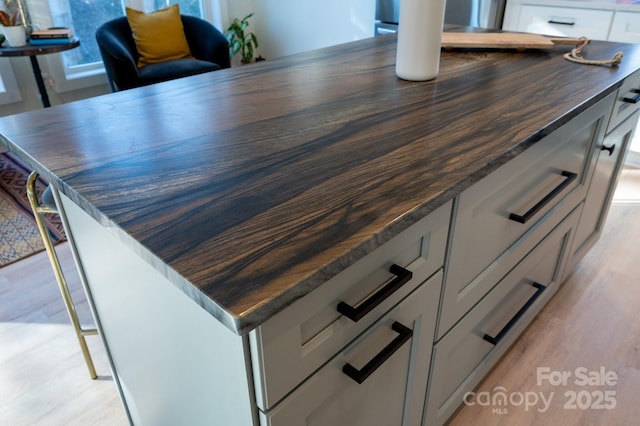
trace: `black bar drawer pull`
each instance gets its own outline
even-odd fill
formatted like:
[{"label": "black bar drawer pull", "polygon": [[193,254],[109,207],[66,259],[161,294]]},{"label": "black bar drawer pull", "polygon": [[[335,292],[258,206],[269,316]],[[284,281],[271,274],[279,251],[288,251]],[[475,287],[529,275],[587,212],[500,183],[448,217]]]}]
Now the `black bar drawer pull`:
[{"label": "black bar drawer pull", "polygon": [[344,365],[341,371],[359,384],[361,384],[373,373],[406,342],[412,337],[413,331],[407,327],[396,321],[392,325],[391,329],[398,333],[398,336],[396,337],[384,348],[365,365],[362,369],[358,370],[349,363]]},{"label": "black bar drawer pull", "polygon": [[556,19],[553,18],[549,20],[548,21],[549,24],[564,25],[571,26],[575,25],[575,21],[571,19],[563,20],[565,19],[560,19],[556,18]]},{"label": "black bar drawer pull", "polygon": [[[622,100],[625,102],[635,104],[639,102],[640,100],[640,94],[635,94],[635,95],[631,97],[627,96],[624,96]],[[636,93],[638,92],[633,92]]]},{"label": "black bar drawer pull", "polygon": [[340,302],[337,307],[338,312],[355,322],[359,321],[363,317],[386,299],[402,286],[412,279],[412,272],[400,266],[393,264],[389,270],[396,277],[369,298],[363,302],[356,308],[344,302]]},{"label": "black bar drawer pull", "polygon": [[484,340],[496,346],[502,339],[517,322],[544,291],[547,287],[534,281],[531,285],[538,289],[527,301],[522,307],[514,316],[503,328],[494,338],[486,333],[483,337]]},{"label": "black bar drawer pull", "polygon": [[566,171],[562,171],[561,175],[566,178],[559,184],[550,192],[538,202],[529,210],[522,216],[514,213],[510,213],[509,219],[515,221],[519,223],[524,224],[529,220],[540,210],[546,205],[557,195],[574,180],[577,178],[577,174],[572,172]]}]

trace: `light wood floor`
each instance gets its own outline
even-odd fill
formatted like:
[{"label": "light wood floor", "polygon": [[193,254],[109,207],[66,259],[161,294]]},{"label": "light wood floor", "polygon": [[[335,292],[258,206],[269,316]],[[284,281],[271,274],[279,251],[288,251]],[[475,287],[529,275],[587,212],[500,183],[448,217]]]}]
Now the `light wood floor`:
[{"label": "light wood floor", "polygon": [[[128,424],[109,370],[109,365],[99,336],[88,336],[87,341],[91,350],[98,375],[98,380],[91,380],[65,309],[46,255],[44,252],[0,269],[0,425],[14,426],[39,425],[45,426],[62,425],[124,425]],[[58,250],[82,323],[92,325],[91,315],[77,276],[68,244],[60,244]]]},{"label": "light wood floor", "polygon": [[[451,420],[450,425],[625,425],[640,424],[640,299],[640,170],[631,170],[625,177],[625,185],[616,197],[624,200],[612,206],[603,236],[556,295],[475,392],[489,392],[501,386],[508,393],[543,392],[546,399],[554,391],[550,409],[538,413],[537,407],[508,406],[508,414],[494,414],[491,407],[462,407]],[[93,335],[88,338],[99,375],[99,380],[90,380],[45,254],[40,254],[0,269],[0,425],[126,425],[127,421],[119,401],[100,340]],[[579,387],[570,378],[568,386],[536,385],[537,367],[547,367],[552,371],[573,371],[580,367],[617,372],[618,380],[615,386]],[[602,390],[615,390],[616,407],[612,410],[564,409],[565,391]],[[76,275],[68,247],[64,244],[58,247],[81,317],[89,324],[91,318]]]}]

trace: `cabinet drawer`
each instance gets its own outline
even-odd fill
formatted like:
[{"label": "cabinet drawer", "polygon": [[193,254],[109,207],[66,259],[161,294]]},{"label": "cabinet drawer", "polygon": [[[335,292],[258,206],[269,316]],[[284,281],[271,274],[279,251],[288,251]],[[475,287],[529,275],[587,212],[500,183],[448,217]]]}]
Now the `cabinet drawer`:
[{"label": "cabinet drawer", "polygon": [[[263,410],[267,410],[338,352],[443,265],[452,203],[449,202],[386,243],[309,294],[274,316],[249,334],[257,404]],[[399,282],[400,276],[392,274],[399,265],[412,273],[412,277],[395,291],[378,299],[379,291],[389,284]],[[360,308],[368,305],[371,300],[382,300],[379,304],[372,303],[370,311],[355,321],[340,313],[338,307],[341,303]]]},{"label": "cabinet drawer", "polygon": [[608,41],[631,43],[640,43],[640,13],[617,11],[614,16]]},{"label": "cabinet drawer", "polygon": [[[315,425],[321,426],[332,425],[366,426],[377,425],[416,425],[421,424],[426,391],[438,300],[441,287],[442,271],[432,277],[342,351],[332,360],[309,378],[306,382],[267,413],[260,412],[260,424],[264,426]],[[342,370],[347,363],[359,370],[367,370],[366,365],[381,352],[390,355],[359,384]],[[406,335],[404,340],[400,336],[409,331],[411,336]]]},{"label": "cabinet drawer", "polygon": [[633,74],[626,79],[618,91],[608,126],[607,134],[610,130],[611,131],[640,108],[640,71]]},{"label": "cabinet drawer", "polygon": [[[443,300],[438,328],[438,340],[529,251],[579,203],[585,196],[593,165],[594,147],[602,140],[605,124],[614,98],[613,94],[576,117],[570,124],[560,128],[462,193],[454,213],[453,233],[445,281]],[[521,221],[513,220],[512,213],[523,216],[534,210],[534,206],[541,206],[538,211]],[[574,179],[561,175],[564,172],[577,174]]]},{"label": "cabinet drawer", "polygon": [[567,8],[550,6],[545,6],[523,5],[520,14],[518,25],[520,31],[560,36],[575,37],[579,37],[584,36],[593,40],[607,40],[610,25],[613,18],[613,12],[605,10]]},{"label": "cabinet drawer", "polygon": [[477,384],[558,288],[559,280],[563,274],[563,268],[568,252],[567,248],[575,228],[582,205],[581,204],[564,220],[510,272],[506,275],[492,291],[485,297],[435,346],[430,377],[426,425],[442,424],[462,402],[464,393],[472,389]]}]

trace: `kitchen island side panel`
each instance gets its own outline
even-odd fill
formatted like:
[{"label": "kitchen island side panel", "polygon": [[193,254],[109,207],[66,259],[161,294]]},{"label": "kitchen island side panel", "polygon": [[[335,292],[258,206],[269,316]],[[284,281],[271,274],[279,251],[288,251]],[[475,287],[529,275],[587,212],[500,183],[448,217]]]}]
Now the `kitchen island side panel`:
[{"label": "kitchen island side panel", "polygon": [[210,425],[217,424],[245,426],[253,424],[254,402],[253,392],[249,382],[251,376],[245,354],[247,336],[238,336],[186,296],[163,276],[63,194],[58,195],[70,244],[85,276],[85,282],[100,332],[115,371],[112,372],[130,419],[135,425]]}]

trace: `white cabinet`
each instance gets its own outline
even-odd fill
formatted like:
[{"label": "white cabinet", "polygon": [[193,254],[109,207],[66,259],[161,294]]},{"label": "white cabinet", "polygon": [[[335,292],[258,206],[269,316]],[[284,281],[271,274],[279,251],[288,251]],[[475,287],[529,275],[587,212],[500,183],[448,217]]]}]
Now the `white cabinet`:
[{"label": "white cabinet", "polygon": [[74,253],[81,266],[82,276],[90,285],[88,295],[111,360],[114,380],[133,425],[171,426],[180,425],[202,426],[218,424],[228,426],[244,426],[253,424],[254,405],[250,374],[245,361],[246,339],[235,334],[215,318],[202,309],[157,270],[67,197],[54,191]]},{"label": "white cabinet", "polygon": [[627,79],[618,91],[605,139],[597,146],[597,159],[585,204],[572,245],[571,252],[567,268],[567,273],[572,270],[598,239],[602,231],[620,173],[640,116],[640,73],[636,73]]},{"label": "white cabinet", "polygon": [[638,112],[637,112],[606,136],[599,148],[599,153],[589,193],[585,201],[585,207],[580,220],[573,244],[572,256],[568,267],[571,271],[598,239],[602,231],[606,217],[624,161],[624,156],[628,150],[628,146],[633,137],[634,132],[638,122]]},{"label": "white cabinet", "polygon": [[339,425],[360,426],[383,425],[420,425],[422,419],[438,302],[443,273],[439,271],[348,346],[271,411],[260,413],[260,425],[279,426],[299,425],[312,426]]},{"label": "white cabinet", "polygon": [[133,424],[318,425],[436,425],[444,423],[462,402],[462,395],[477,385],[542,307],[601,232],[615,182],[638,116],[640,71],[623,83],[619,91],[608,95],[457,196],[272,317],[245,336],[236,335],[194,303],[161,274],[65,196],[58,196],[70,238],[91,285],[90,292],[116,371],[115,377]]},{"label": "white cabinet", "polygon": [[422,419],[432,347],[442,284],[444,258],[452,203],[448,202],[315,290],[269,319],[249,335],[257,407],[261,424],[266,426],[347,424],[352,425],[419,425]]},{"label": "white cabinet", "polygon": [[609,117],[613,100],[612,96],[574,119],[570,124],[560,128],[464,192],[459,196],[454,219],[454,231],[450,239],[450,253],[447,264],[447,272],[437,335],[438,340],[495,285],[538,242],[584,198],[592,171],[594,147],[602,139]]},{"label": "white cabinet", "polygon": [[613,15],[612,11],[586,9],[579,9],[563,7],[543,6],[529,5],[527,4],[522,6],[518,21],[517,26],[520,31],[570,37],[579,37],[584,36],[590,39],[599,40],[606,40]]},{"label": "white cabinet", "polygon": [[625,80],[619,89],[609,122],[607,133],[615,128],[633,114],[640,109],[640,72],[636,72]]},{"label": "white cabinet", "polygon": [[592,40],[601,40],[632,43],[640,43],[640,7],[612,2],[552,0],[508,0],[502,28],[509,31],[517,31],[557,36],[576,37],[586,37]]},{"label": "white cabinet", "polygon": [[[324,284],[271,318],[250,333],[250,337],[257,405],[263,412],[269,410],[309,376],[332,358],[354,339],[369,328],[390,309],[443,266],[451,207],[449,202]],[[438,296],[434,299],[430,312],[435,318],[441,283],[437,284]],[[350,315],[348,306],[355,307],[355,316]],[[424,327],[436,328],[434,324],[425,321]]]},{"label": "white cabinet", "polygon": [[[622,153],[627,148],[617,140],[629,138],[614,131],[604,140],[617,92],[606,97],[459,195],[455,203],[447,260],[445,264],[445,281],[432,360],[425,417],[427,425],[442,425],[462,402],[464,394],[475,387],[557,289],[575,263],[570,263],[568,258],[577,259],[572,248],[579,222],[584,218],[585,225],[581,233],[592,235],[593,220],[600,222],[609,205],[602,200],[602,193],[610,194],[612,184],[610,166],[597,164],[601,170],[593,173],[601,146],[611,143],[619,143]],[[624,109],[619,117],[627,116]],[[634,115],[626,120],[636,120]]]},{"label": "white cabinet", "polygon": [[611,28],[608,40],[611,41],[633,43],[640,43],[640,13],[622,11],[620,12],[616,12]]},{"label": "white cabinet", "polygon": [[504,352],[558,288],[562,275],[562,268],[567,252],[566,248],[578,219],[581,204],[565,219],[510,272],[439,342],[435,345],[426,420],[425,424],[432,425],[443,424],[461,403],[465,392],[471,390]]},{"label": "white cabinet", "polygon": [[247,335],[236,335],[187,295],[191,287],[180,288],[161,271],[161,260],[135,253],[105,225],[97,222],[73,200],[54,191],[69,238],[87,284],[89,298],[111,358],[115,379],[133,425],[206,425],[436,425],[444,423],[463,401],[461,396],[478,384],[552,295],[586,250],[599,236],[624,155],[640,112],[640,71],[626,80],[617,92],[604,95],[577,115],[555,117],[558,124],[514,157],[461,191],[447,196],[453,198],[379,245],[318,287],[289,289],[300,298],[290,297],[291,304],[267,318]]},{"label": "white cabinet", "polygon": [[[273,425],[306,424],[344,424],[339,419],[349,419],[351,425],[383,424],[419,424],[422,416],[442,282],[442,273],[452,202],[445,204],[310,293],[268,320],[248,336],[238,336],[194,303],[157,271],[68,198],[60,196],[63,216],[87,278],[91,283],[91,296],[117,372],[115,379],[132,420],[135,425],[204,425],[219,424],[244,426],[260,422]],[[357,314],[351,318],[351,310],[340,313],[343,305],[352,305]],[[346,364],[359,371],[344,373]],[[119,268],[104,267],[114,261]],[[387,419],[385,423],[377,423],[372,419]]]}]

